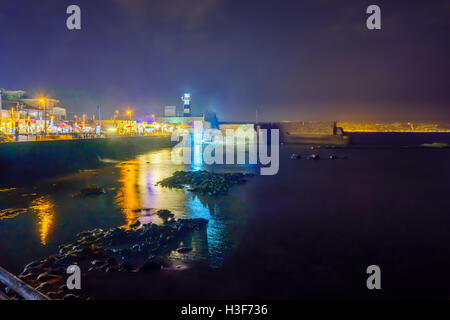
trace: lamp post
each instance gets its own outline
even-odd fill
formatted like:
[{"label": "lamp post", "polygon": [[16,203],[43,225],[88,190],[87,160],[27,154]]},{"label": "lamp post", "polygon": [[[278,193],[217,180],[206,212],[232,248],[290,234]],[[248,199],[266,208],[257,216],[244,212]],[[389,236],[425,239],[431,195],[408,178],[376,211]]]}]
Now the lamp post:
[{"label": "lamp post", "polygon": [[12,106],[11,109],[10,114],[11,124],[13,135],[15,132],[15,124],[14,113],[14,109]]},{"label": "lamp post", "polygon": [[131,130],[132,114],[132,110],[128,109],[126,112],[126,113],[129,117],[130,133],[130,137],[132,134]]},{"label": "lamp post", "polygon": [[44,110],[44,131],[46,135],[47,133],[47,98],[45,97],[41,97],[39,100],[40,103],[43,104]]}]

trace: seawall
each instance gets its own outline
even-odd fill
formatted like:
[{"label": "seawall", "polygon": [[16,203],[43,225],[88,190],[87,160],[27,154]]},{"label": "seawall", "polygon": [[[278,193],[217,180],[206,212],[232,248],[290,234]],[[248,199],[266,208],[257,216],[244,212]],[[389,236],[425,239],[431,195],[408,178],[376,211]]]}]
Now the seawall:
[{"label": "seawall", "polygon": [[280,129],[280,142],[288,143],[311,145],[346,146],[350,144],[350,140],[348,136],[346,136],[341,128],[337,127],[334,122],[320,122],[291,121],[287,122],[262,123],[259,127],[267,129]]},{"label": "seawall", "polygon": [[100,139],[89,139],[50,141],[7,143],[0,143],[0,186],[9,184],[13,181],[25,181],[33,179],[53,176],[64,173],[68,173],[77,171],[81,169],[87,169],[99,167],[103,164],[98,158],[106,158],[120,161],[125,160],[143,153],[164,148],[170,147],[174,144],[170,141],[170,136],[162,137],[123,137]]}]

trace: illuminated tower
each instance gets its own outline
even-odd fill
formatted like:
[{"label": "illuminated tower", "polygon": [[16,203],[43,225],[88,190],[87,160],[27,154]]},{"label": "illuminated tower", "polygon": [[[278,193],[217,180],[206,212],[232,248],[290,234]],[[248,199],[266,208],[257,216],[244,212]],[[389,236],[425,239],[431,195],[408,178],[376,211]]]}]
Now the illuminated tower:
[{"label": "illuminated tower", "polygon": [[191,97],[190,93],[185,93],[181,98],[181,99],[183,102],[184,103],[183,112],[184,117],[190,117],[191,115],[191,107],[190,105],[191,101]]}]

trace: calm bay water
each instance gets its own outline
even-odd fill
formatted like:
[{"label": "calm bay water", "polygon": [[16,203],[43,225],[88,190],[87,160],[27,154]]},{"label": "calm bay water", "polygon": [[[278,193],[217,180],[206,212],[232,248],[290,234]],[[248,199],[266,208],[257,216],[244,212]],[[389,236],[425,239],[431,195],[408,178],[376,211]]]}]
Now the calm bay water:
[{"label": "calm bay water", "polygon": [[[191,282],[192,292],[208,292],[208,297],[261,298],[361,297],[369,295],[365,287],[367,265],[380,264],[383,274],[383,297],[447,297],[450,293],[450,235],[448,228],[450,221],[448,196],[450,189],[450,149],[404,147],[438,141],[449,142],[449,135],[408,137],[408,143],[389,145],[389,137],[383,136],[382,149],[371,134],[366,140],[358,134],[360,146],[342,149],[313,149],[292,145],[282,145],[280,151],[280,172],[275,176],[256,176],[243,185],[232,188],[228,195],[219,197],[198,197],[185,190],[171,190],[155,186],[156,182],[171,175],[175,171],[189,168],[172,164],[169,159],[170,150],[155,151],[125,162],[107,165],[99,170],[81,172],[0,193],[0,210],[25,209],[13,217],[0,220],[0,265],[17,273],[29,261],[55,252],[59,244],[72,242],[76,233],[88,229],[127,226],[138,219],[144,222],[154,218],[140,215],[133,210],[141,208],[166,208],[173,211],[177,217],[201,217],[209,220],[206,236],[193,240],[194,259],[206,259],[213,267],[220,267],[213,281]],[[98,184],[106,189],[106,195],[82,199],[71,197],[88,184]],[[258,168],[242,166],[225,168],[211,167],[205,169],[259,173]],[[321,155],[321,161],[305,160],[312,152]],[[290,160],[291,153],[302,154],[302,160]],[[328,159],[331,154],[337,155],[337,160]],[[180,293],[186,287],[180,281]],[[199,169],[200,165],[191,165],[191,169]]]}]

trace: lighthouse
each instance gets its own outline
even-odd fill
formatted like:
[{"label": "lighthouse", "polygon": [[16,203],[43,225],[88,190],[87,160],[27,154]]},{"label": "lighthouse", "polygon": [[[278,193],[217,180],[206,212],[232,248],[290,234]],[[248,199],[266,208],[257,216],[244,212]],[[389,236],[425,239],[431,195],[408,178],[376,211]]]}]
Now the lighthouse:
[{"label": "lighthouse", "polygon": [[181,98],[184,104],[183,109],[183,116],[186,117],[190,117],[191,115],[191,105],[190,107],[191,101],[191,97],[190,93],[185,93]]}]

